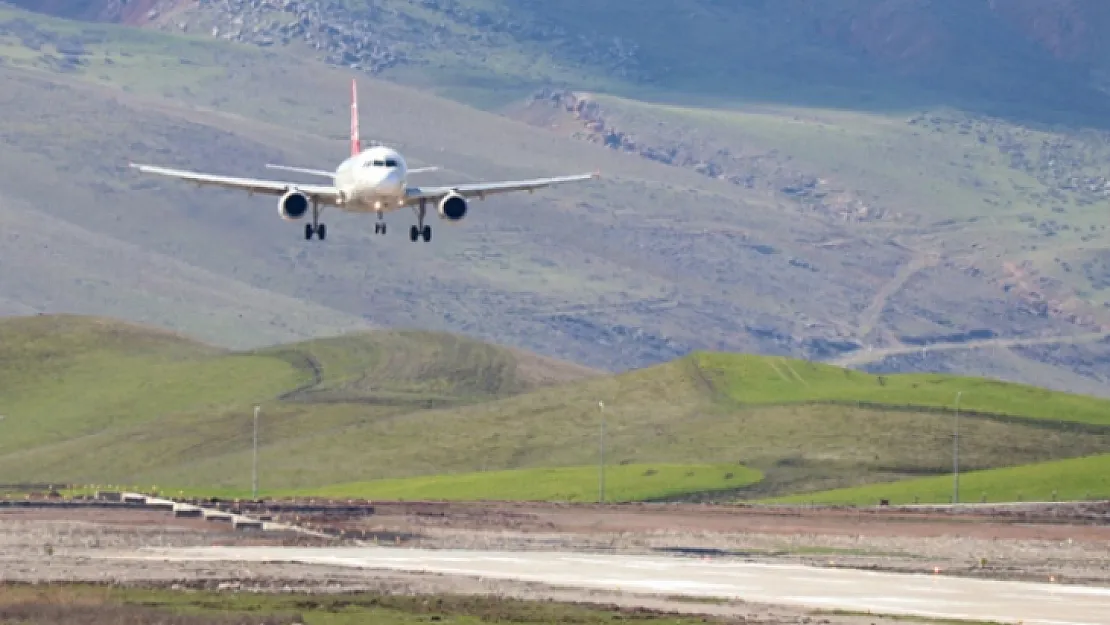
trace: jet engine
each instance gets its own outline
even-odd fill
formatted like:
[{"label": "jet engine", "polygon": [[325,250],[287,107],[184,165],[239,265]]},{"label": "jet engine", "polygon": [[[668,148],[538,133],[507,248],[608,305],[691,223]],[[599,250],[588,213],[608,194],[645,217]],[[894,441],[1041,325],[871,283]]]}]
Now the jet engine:
[{"label": "jet engine", "polygon": [[298,220],[304,217],[309,209],[311,202],[308,196],[301,192],[296,190],[290,190],[281,197],[278,204],[278,210],[279,214],[283,220],[290,221]]},{"label": "jet engine", "polygon": [[455,192],[451,192],[442,199],[438,205],[438,211],[441,218],[453,221],[458,221],[464,218],[468,209],[468,204],[466,198]]}]

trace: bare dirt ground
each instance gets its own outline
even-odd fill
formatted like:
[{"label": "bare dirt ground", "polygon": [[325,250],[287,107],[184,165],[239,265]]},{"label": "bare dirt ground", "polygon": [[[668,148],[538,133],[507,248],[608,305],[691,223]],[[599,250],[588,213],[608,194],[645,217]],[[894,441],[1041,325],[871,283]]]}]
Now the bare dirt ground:
[{"label": "bare dirt ground", "polygon": [[375,504],[375,515],[345,521],[315,514],[311,522],[340,529],[410,534],[404,543],[422,547],[499,549],[596,550],[627,553],[669,552],[700,557],[723,557],[905,572],[928,572],[986,578],[1110,585],[1110,504],[1007,507],[982,510],[854,510],[677,505],[671,506],[561,506],[553,504]]},{"label": "bare dirt ground", "polygon": [[166,586],[333,592],[364,590],[406,593],[475,593],[631,606],[667,611],[738,616],[757,623],[832,623],[848,625],[885,622],[875,616],[817,615],[795,608],[545,587],[537,584],[284,564],[172,563],[101,560],[94,556],[100,549],[247,544],[336,544],[358,539],[419,547],[597,551],[635,553],[675,552],[676,556],[723,558],[918,572],[1110,586],[1110,504],[984,511],[830,510],[742,508],[688,505],[660,506],[567,506],[551,504],[415,503],[373,503],[373,515],[353,511],[307,512],[278,511],[275,516],[336,534],[335,540],[236,531],[228,525],[200,519],[174,518],[169,512],[102,508],[0,508],[0,581],[87,581]]}]

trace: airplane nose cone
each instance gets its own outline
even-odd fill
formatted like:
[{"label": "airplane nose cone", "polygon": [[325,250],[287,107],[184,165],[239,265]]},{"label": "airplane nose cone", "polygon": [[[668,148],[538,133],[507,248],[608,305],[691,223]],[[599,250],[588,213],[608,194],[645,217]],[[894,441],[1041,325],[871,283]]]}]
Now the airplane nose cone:
[{"label": "airplane nose cone", "polygon": [[402,192],[404,185],[399,171],[395,170],[384,171],[367,172],[364,179],[364,184],[373,189],[375,193],[380,194],[395,195]]},{"label": "airplane nose cone", "polygon": [[383,188],[387,189],[392,192],[396,192],[400,190],[402,186],[401,177],[398,171],[394,170],[389,172],[385,177],[382,183]]}]

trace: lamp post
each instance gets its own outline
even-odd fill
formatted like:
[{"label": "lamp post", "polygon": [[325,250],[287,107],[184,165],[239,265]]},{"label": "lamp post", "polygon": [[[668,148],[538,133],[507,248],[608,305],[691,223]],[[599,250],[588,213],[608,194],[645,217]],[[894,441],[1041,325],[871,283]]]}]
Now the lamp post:
[{"label": "lamp post", "polygon": [[953,456],[953,467],[954,483],[953,504],[959,503],[959,404],[962,393],[962,391],[956,393],[955,404],[954,443]]},{"label": "lamp post", "polygon": [[257,500],[257,490],[258,486],[257,469],[257,453],[258,431],[258,419],[260,406],[256,405],[254,406],[253,429],[253,436],[252,471],[252,499]]},{"label": "lamp post", "polygon": [[599,401],[598,404],[601,417],[600,430],[600,446],[599,469],[599,503],[604,503],[605,475],[604,462],[605,450],[605,422],[604,405],[603,401]]}]

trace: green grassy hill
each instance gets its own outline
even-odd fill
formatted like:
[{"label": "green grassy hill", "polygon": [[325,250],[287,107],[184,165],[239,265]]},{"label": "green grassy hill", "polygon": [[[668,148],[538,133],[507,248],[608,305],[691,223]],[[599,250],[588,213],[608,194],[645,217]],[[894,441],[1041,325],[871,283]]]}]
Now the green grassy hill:
[{"label": "green grassy hill", "polygon": [[662,365],[611,375],[450,335],[419,332],[369,332],[248,351],[219,350],[160,331],[99,318],[38,316],[0,321],[0,407],[0,472],[6,482],[113,484],[244,494],[250,486],[252,404],[261,403],[259,469],[264,493],[317,492],[353,496],[395,496],[406,491],[432,497],[593,498],[601,410],[605,411],[607,460],[613,474],[613,495],[634,498],[684,497],[715,490],[715,497],[762,498],[947,472],[950,467],[953,393],[961,390],[961,462],[967,471],[1110,453],[1110,401],[997,382],[947,376],[877,376],[798,360],[702,352]]},{"label": "green grassy hill", "polygon": [[[960,501],[964,503],[1073,501],[1077,500],[1110,499],[1110,455],[1094,456],[1019,466],[961,473],[959,483]],[[925,503],[950,503],[953,499],[955,483],[953,476],[949,475],[817,492],[767,499],[766,503],[874,505],[885,499],[892,505]]]}]

